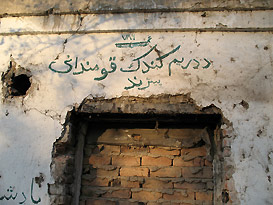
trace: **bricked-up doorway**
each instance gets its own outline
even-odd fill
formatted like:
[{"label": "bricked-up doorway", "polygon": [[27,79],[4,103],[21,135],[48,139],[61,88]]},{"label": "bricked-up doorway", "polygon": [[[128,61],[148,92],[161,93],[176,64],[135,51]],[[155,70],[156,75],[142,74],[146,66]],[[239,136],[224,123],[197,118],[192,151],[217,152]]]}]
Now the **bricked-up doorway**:
[{"label": "bricked-up doorway", "polygon": [[[154,121],[142,119],[138,121],[136,117],[134,123],[118,122],[113,123],[109,122],[94,125],[94,122],[90,123],[87,135],[85,139],[83,167],[81,186],[81,194],[80,199],[83,204],[152,204],[170,203],[195,204],[212,204],[214,187],[210,137],[209,136],[208,124],[203,122],[190,123],[192,116],[183,116],[183,120],[178,117],[175,119],[168,118],[160,119],[160,116],[155,116]],[[195,120],[199,117],[194,116]],[[129,121],[132,117],[126,119]]]},{"label": "bricked-up doorway", "polygon": [[100,99],[85,100],[79,108],[69,113],[62,138],[55,142],[53,151],[52,174],[56,183],[48,186],[52,204],[79,204],[83,205],[102,204],[209,204],[218,204],[222,192],[220,184],[222,175],[212,170],[216,160],[219,165],[219,157],[215,157],[219,151],[220,139],[218,131],[222,116],[213,106],[202,110],[184,96],[161,96],[160,98],[146,99],[125,98],[108,100]]}]

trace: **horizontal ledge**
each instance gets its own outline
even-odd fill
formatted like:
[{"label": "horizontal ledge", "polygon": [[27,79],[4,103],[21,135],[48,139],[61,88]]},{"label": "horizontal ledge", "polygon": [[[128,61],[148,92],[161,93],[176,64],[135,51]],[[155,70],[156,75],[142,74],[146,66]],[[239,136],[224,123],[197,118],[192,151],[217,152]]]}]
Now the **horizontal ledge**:
[{"label": "horizontal ledge", "polygon": [[74,34],[103,33],[137,32],[162,32],[167,31],[190,32],[246,32],[265,32],[272,31],[273,27],[273,11],[254,11],[232,12],[224,11],[223,12],[213,11],[209,12],[174,12],[164,13],[160,12],[150,13],[136,13],[114,14],[90,14],[82,15],[78,14],[72,15],[54,15],[30,17],[6,17],[0,19],[0,35],[4,36],[11,35],[28,35],[51,34]]},{"label": "horizontal ledge", "polygon": [[85,34],[106,33],[131,33],[152,32],[256,32],[273,32],[273,28],[206,28],[202,29],[196,28],[186,28],[176,29],[162,28],[160,29],[132,29],[112,30],[102,30],[82,31],[67,31],[53,32],[47,31],[27,32],[22,32],[4,33],[0,33],[0,36],[12,36],[33,35],[52,35],[71,34],[78,34],[80,35]]},{"label": "horizontal ledge", "polygon": [[116,14],[137,13],[147,13],[168,12],[196,12],[215,11],[219,11],[217,12],[226,11],[236,11],[234,12],[243,11],[269,11],[273,10],[273,7],[256,7],[252,8],[242,7],[237,7],[233,8],[227,7],[205,7],[203,8],[169,8],[139,9],[134,9],[136,8],[128,9],[109,9],[95,10],[83,11],[85,10],[67,11],[59,12],[52,10],[48,10],[41,12],[36,12],[29,13],[25,12],[19,13],[0,13],[0,18],[9,17],[28,17],[55,15],[59,16],[60,15],[78,15],[99,14]]}]

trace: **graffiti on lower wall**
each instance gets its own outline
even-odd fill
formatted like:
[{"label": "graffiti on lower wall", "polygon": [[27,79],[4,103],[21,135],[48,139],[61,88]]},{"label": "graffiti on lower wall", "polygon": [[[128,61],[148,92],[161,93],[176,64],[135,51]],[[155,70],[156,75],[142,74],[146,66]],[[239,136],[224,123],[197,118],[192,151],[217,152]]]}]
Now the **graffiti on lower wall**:
[{"label": "graffiti on lower wall", "polygon": [[[142,75],[149,73],[152,70],[160,70],[166,67],[168,70],[168,77],[172,76],[173,69],[179,69],[183,70],[192,69],[207,69],[212,65],[212,61],[205,58],[198,59],[194,58],[187,59],[182,56],[180,58],[172,57],[172,55],[177,54],[181,49],[181,45],[179,45],[169,51],[162,56],[160,52],[157,48],[157,43],[153,46],[150,45],[152,38],[150,35],[146,41],[134,42],[136,35],[128,34],[126,35],[122,35],[122,40],[127,40],[129,39],[134,41],[123,43],[115,43],[115,46],[120,49],[132,49],[136,47],[145,47],[149,45],[151,48],[146,49],[142,54],[132,60],[130,64],[124,67],[120,66],[116,61],[117,57],[113,56],[109,57],[109,67],[101,66],[96,63],[89,63],[92,61],[85,60],[79,63],[79,57],[77,56],[72,58],[71,55],[66,55],[67,59],[63,61],[62,66],[55,67],[56,64],[61,64],[56,60],[50,62],[48,68],[55,73],[64,74],[72,73],[72,75],[79,75],[83,74],[87,72],[98,72],[99,74],[93,80],[97,81],[101,81],[106,79],[113,73],[119,72],[122,73],[132,73],[140,71]],[[123,88],[126,90],[136,88],[139,90],[144,90],[148,88],[152,85],[156,85],[163,86],[159,79],[153,80],[146,78],[146,80],[137,79],[137,76],[132,79],[128,78],[129,84]],[[152,57],[149,55],[156,53],[156,58]]]},{"label": "graffiti on lower wall", "polygon": [[0,196],[0,201],[5,201],[5,203],[12,202],[10,201],[18,202],[18,204],[29,204],[29,201],[33,203],[33,204],[37,204],[41,202],[41,198],[39,197],[36,198],[34,195],[34,178],[32,178],[32,180],[30,188],[30,196],[28,196],[24,193],[26,192],[15,193],[15,187],[13,186],[11,186],[6,190],[6,194]]}]

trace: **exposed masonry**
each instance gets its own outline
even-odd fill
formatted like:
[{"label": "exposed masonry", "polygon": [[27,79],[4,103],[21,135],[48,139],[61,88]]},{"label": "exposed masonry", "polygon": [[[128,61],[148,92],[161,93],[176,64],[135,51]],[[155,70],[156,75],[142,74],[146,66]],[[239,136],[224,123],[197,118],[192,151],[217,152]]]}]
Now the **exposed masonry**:
[{"label": "exposed masonry", "polygon": [[[109,123],[115,126],[120,123],[127,122],[131,122],[134,124],[140,119],[147,124],[159,121],[159,125],[166,123],[166,119],[170,119],[171,124],[187,115],[187,119],[193,123],[199,122],[204,124],[210,118],[216,126],[214,130],[209,129],[210,142],[212,142],[210,146],[209,156],[213,156],[214,193],[213,196],[214,204],[236,204],[237,202],[232,176],[233,170],[233,164],[230,158],[230,148],[232,127],[225,120],[218,109],[213,106],[205,108],[201,108],[195,105],[194,101],[187,95],[178,95],[174,96],[166,95],[159,96],[153,96],[149,98],[127,97],[106,100],[102,98],[92,99],[85,99],[79,107],[68,113],[67,120],[64,126],[62,137],[55,142],[52,157],[51,171],[55,180],[55,184],[49,184],[49,193],[52,204],[78,204],[80,195],[79,188],[83,182],[81,179],[82,165],[85,169],[86,160],[83,159],[83,147],[85,143],[87,132],[87,127],[97,123],[102,124]],[[127,183],[132,182],[130,176],[124,176],[120,175],[116,179],[121,180],[125,178],[130,180]],[[146,146],[148,150],[146,157],[150,156],[150,150],[154,147]],[[132,190],[136,192],[143,191],[143,187],[139,187]],[[143,155],[139,160],[140,165],[143,165]],[[182,150],[179,146],[175,148],[181,154]],[[98,141],[99,147],[107,145]],[[167,147],[151,145],[158,149]],[[107,189],[111,188],[111,179],[108,183]],[[200,166],[204,169],[210,169],[210,166]],[[128,145],[122,145],[128,148],[133,147]],[[88,145],[95,148],[98,145]],[[207,165],[203,160],[201,165]],[[173,160],[171,166],[175,166]],[[148,174],[153,173],[149,169]],[[135,181],[139,181],[138,176]],[[190,179],[193,184],[194,179]],[[201,180],[201,184],[206,183]],[[208,162],[212,159],[208,158]]]},{"label": "exposed masonry", "polygon": [[[86,143],[84,151],[84,163],[82,179],[82,187],[81,204],[85,205],[98,204],[149,204],[154,203],[159,204],[163,203],[212,204],[214,183],[213,178],[212,159],[204,142],[200,140],[194,147],[188,148],[183,147],[190,144],[189,139],[185,139],[188,143],[182,144],[183,148],[177,148],[174,142],[173,147],[159,146],[148,146],[108,145],[119,142],[114,140],[122,130],[119,130],[115,133],[111,132],[108,141],[104,139],[104,144],[99,144],[100,138],[95,143],[92,139],[93,135],[88,135],[86,139]],[[199,130],[193,129],[189,136],[182,134],[189,131],[188,129],[156,129],[135,129],[127,130],[126,128],[125,133],[131,137],[135,138],[138,143],[142,143],[142,137],[159,137],[157,144],[164,143],[159,135],[166,134],[171,138],[179,139],[183,141],[185,137],[190,138],[193,142],[198,135],[205,135]],[[130,131],[139,134],[129,134]]]}]

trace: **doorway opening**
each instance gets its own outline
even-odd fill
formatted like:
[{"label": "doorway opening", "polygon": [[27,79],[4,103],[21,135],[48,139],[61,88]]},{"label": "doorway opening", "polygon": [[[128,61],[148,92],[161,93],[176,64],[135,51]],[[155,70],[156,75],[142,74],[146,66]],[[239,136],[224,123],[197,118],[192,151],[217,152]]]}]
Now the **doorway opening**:
[{"label": "doorway opening", "polygon": [[[213,106],[202,111],[191,102],[186,103],[166,101],[157,99],[159,110],[153,100],[148,100],[147,103],[132,101],[123,106],[125,99],[112,100],[92,100],[92,103],[84,101],[80,108],[69,113],[62,138],[56,141],[54,145],[52,167],[52,173],[56,183],[48,186],[52,204],[79,204],[83,205],[100,204],[162,204],[166,203],[195,204],[215,204],[221,197],[222,191],[219,185],[223,176],[214,169],[214,163],[222,164],[218,156],[221,148],[219,129],[222,119],[221,115]],[[148,106],[154,106],[153,111]],[[107,105],[111,105],[111,112]],[[130,109],[133,103],[134,110]]]}]

